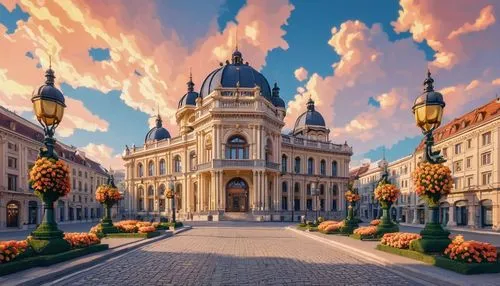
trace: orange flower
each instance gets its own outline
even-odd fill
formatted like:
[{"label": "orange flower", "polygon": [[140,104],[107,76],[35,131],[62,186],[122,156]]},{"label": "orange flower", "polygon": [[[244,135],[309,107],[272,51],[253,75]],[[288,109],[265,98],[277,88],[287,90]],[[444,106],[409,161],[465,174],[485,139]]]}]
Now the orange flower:
[{"label": "orange flower", "polygon": [[374,194],[376,200],[381,201],[393,203],[397,200],[400,194],[400,190],[394,185],[390,184],[379,184],[375,190]]},{"label": "orange flower", "polygon": [[345,194],[346,201],[350,202],[352,202],[350,203],[355,202],[360,200],[360,198],[359,194],[353,192],[349,190]]},{"label": "orange flower", "polygon": [[13,260],[19,255],[25,252],[27,248],[27,242],[25,241],[15,241],[11,240],[13,241],[0,241],[0,264],[12,261]]},{"label": "orange flower", "polygon": [[375,235],[377,231],[377,227],[375,226],[368,226],[364,227],[360,227],[354,230],[353,232],[354,234],[358,234],[362,236],[371,236]]},{"label": "orange flower", "polygon": [[472,241],[465,241],[462,235],[457,235],[452,241],[444,251],[444,255],[453,260],[456,260],[467,263],[491,263],[497,261],[497,248],[488,243],[481,242],[470,240]]},{"label": "orange flower", "polygon": [[116,203],[120,200],[123,199],[121,194],[120,193],[117,188],[114,188],[110,185],[105,184],[98,187],[96,191],[96,195],[95,197],[98,202],[112,205]]},{"label": "orange flower", "polygon": [[35,193],[38,196],[46,192],[55,192],[62,196],[67,195],[70,191],[70,177],[68,169],[65,162],[61,160],[56,160],[52,158],[38,158],[29,173],[29,182]]}]

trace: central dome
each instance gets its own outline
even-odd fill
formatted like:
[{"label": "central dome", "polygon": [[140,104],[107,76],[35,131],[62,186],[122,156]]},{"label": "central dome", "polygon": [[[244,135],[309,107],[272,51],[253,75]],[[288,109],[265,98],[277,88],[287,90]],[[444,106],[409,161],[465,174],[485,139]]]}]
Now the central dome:
[{"label": "central dome", "polygon": [[205,97],[211,93],[216,87],[231,88],[235,88],[239,87],[244,88],[252,88],[259,86],[261,90],[262,96],[271,101],[271,90],[268,82],[264,76],[247,63],[243,63],[242,54],[237,49],[233,52],[231,64],[228,60],[225,65],[211,72],[204,81],[201,87],[200,94],[201,97]]},{"label": "central dome", "polygon": [[314,101],[310,98],[307,104],[307,111],[300,115],[297,119],[294,128],[294,133],[303,129],[309,126],[323,127],[324,128],[326,126],[325,121],[323,117],[319,112],[315,110]]}]

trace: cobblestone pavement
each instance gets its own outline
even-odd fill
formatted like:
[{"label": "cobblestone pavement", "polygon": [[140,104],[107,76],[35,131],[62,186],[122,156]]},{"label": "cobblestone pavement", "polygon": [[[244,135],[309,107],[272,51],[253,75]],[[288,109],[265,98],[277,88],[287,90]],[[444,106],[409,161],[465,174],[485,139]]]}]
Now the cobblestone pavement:
[{"label": "cobblestone pavement", "polygon": [[377,265],[362,261],[352,256],[279,227],[271,228],[248,228],[235,226],[230,228],[196,228],[173,237],[149,245],[91,269],[57,281],[52,285],[419,285],[415,282]]}]

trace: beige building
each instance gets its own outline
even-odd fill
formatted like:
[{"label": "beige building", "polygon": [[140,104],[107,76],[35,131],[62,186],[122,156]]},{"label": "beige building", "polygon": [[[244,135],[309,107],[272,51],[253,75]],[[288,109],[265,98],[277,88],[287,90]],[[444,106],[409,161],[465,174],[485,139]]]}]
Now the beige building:
[{"label": "beige building", "polygon": [[[0,230],[9,230],[21,228],[32,228],[41,222],[43,209],[41,202],[30,189],[28,184],[29,174],[29,169],[33,166],[44,138],[43,131],[40,127],[0,106]],[[99,203],[95,202],[94,195],[96,188],[107,181],[107,174],[105,169],[97,163],[85,157],[84,153],[73,147],[58,142],[56,148],[59,157],[69,164],[71,171],[72,188],[69,195],[60,199],[55,205],[57,221],[63,223],[90,221],[97,221],[103,212]]]},{"label": "beige building", "polygon": [[[500,100],[496,99],[483,106],[477,108],[437,129],[434,133],[435,145],[433,150],[441,150],[441,154],[447,159],[446,164],[452,171],[454,179],[454,188],[451,194],[441,200],[440,213],[441,222],[449,226],[457,226],[475,228],[491,228],[495,230],[500,230],[500,116]],[[401,188],[402,195],[391,211],[393,218],[403,222],[417,224],[424,224],[426,220],[425,202],[419,199],[414,192],[411,179],[411,173],[423,157],[424,140],[422,141],[413,155],[389,163],[390,180]],[[373,200],[372,196],[376,181],[380,177],[381,169],[373,164],[351,169],[351,175],[358,178],[357,185],[363,198],[360,205],[362,219],[371,219],[378,216],[378,212],[370,212],[371,209],[375,209],[377,204]]]},{"label": "beige building", "polygon": [[199,92],[194,92],[194,83],[189,79],[187,93],[180,99],[176,116],[180,132],[179,136],[171,138],[158,115],[155,127],[147,133],[144,146],[127,148],[123,157],[126,163],[126,183],[129,197],[127,209],[133,214],[143,216],[170,216],[171,208],[164,195],[171,179],[174,183],[178,216],[185,219],[206,220],[210,219],[287,220],[305,215],[312,218],[317,214],[332,217],[340,217],[345,204],[343,195],[348,178],[348,170],[352,149],[346,144],[334,144],[330,141],[329,132],[321,115],[315,108],[312,99],[308,103],[305,112],[298,118],[293,131],[289,135],[282,134],[286,110],[277,85],[271,89],[265,77],[243,61],[241,53],[237,49],[230,60],[209,74],[204,81]]}]

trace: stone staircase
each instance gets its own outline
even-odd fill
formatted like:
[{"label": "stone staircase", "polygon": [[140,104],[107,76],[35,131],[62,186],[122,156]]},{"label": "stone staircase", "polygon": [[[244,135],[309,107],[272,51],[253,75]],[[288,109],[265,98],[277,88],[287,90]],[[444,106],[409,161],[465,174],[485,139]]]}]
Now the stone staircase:
[{"label": "stone staircase", "polygon": [[238,212],[224,212],[220,220],[223,221],[256,221],[257,219],[254,215],[250,213]]}]

